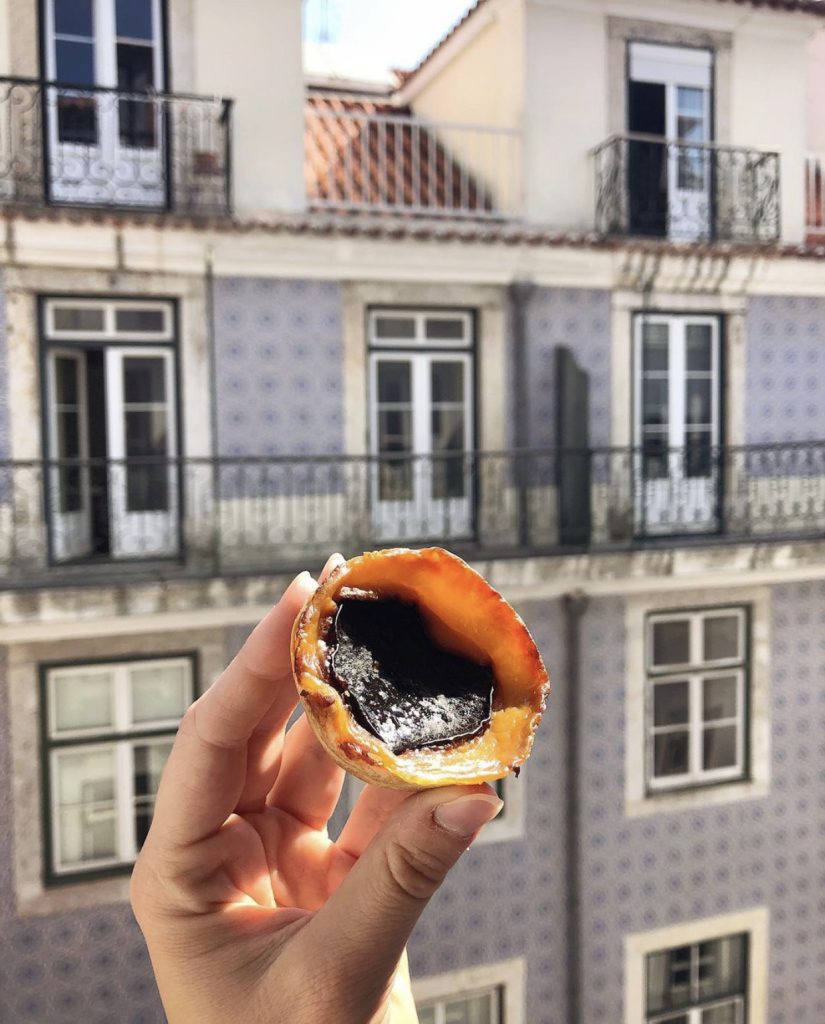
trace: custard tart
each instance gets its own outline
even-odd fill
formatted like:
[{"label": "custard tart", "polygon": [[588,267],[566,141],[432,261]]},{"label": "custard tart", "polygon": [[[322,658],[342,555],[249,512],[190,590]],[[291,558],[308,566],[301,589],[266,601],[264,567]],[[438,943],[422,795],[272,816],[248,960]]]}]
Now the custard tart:
[{"label": "custard tart", "polygon": [[527,758],[550,691],[547,672],[527,628],[512,607],[468,564],[445,550],[436,547],[419,550],[398,548],[366,553],[339,565],[318,588],[296,620],[292,635],[292,661],[296,684],[309,722],[328,753],[349,772],[368,783],[404,789],[493,781],[518,770]]}]

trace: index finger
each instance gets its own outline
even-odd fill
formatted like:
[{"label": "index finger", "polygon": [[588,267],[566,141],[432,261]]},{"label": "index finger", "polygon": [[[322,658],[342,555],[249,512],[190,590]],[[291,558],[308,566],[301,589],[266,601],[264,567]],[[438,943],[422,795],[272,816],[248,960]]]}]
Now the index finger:
[{"label": "index finger", "polygon": [[234,810],[245,785],[248,741],[265,715],[286,720],[297,699],[290,666],[290,634],[295,618],[316,587],[316,581],[305,571],[291,583],[281,599],[255,628],[241,650],[217,681],[191,706],[184,717],[164,771],[156,800],[151,833],[181,845],[197,842],[216,831]]}]

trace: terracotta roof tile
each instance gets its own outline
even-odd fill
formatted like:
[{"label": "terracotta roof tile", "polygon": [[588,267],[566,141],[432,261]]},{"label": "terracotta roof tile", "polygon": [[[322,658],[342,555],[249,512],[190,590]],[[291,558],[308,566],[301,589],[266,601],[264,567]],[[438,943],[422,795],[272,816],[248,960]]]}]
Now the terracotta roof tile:
[{"label": "terracotta roof tile", "polygon": [[490,213],[493,208],[492,199],[425,125],[412,119],[410,109],[363,97],[349,97],[310,92],[305,102],[305,185],[310,204],[320,206],[331,205],[353,209],[369,207],[415,212],[460,210],[467,215]]}]

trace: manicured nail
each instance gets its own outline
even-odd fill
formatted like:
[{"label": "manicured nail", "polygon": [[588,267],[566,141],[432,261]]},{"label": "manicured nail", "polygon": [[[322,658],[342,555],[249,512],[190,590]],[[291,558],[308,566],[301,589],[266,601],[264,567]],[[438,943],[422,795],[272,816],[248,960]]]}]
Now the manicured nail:
[{"label": "manicured nail", "polygon": [[455,799],[445,804],[437,805],[432,815],[437,824],[446,830],[465,837],[473,836],[479,829],[498,815],[504,804],[496,795],[473,794]]}]

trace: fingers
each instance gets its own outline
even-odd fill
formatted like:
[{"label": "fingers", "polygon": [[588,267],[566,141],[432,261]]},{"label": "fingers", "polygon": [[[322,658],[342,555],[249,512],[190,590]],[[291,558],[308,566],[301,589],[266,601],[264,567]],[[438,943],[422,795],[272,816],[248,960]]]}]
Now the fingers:
[{"label": "fingers", "polygon": [[360,794],[351,813],[335,845],[342,851],[355,859],[360,858],[373,838],[395,810],[402,802],[410,797],[409,791],[391,789],[368,785]]},{"label": "fingers", "polygon": [[336,552],[329,557],[319,576],[319,583],[323,583],[330,574],[341,564],[346,560],[341,553]]},{"label": "fingers", "polygon": [[377,1006],[416,922],[430,898],[481,828],[498,813],[503,805],[489,786],[432,789],[415,795],[400,804],[332,897],[318,912],[300,935],[316,958],[327,956],[330,962],[316,965],[322,976],[340,979],[335,992],[343,997],[344,1005]]},{"label": "fingers", "polygon": [[288,732],[285,740],[282,760],[275,785],[267,800],[268,804],[279,808],[312,828],[320,830],[326,827],[339,798],[344,778],[344,770],[334,762],[320,744],[306,718],[303,714]]},{"label": "fingers", "polygon": [[[185,715],[162,778],[156,802],[152,832],[180,845],[196,841],[218,829],[238,804],[244,790],[247,773],[247,744],[266,715],[271,729],[282,728],[297,700],[290,669],[289,639],[294,619],[317,585],[308,573],[303,573],[294,580],[276,606],[260,622],[229,667]],[[261,760],[271,757],[271,746],[261,747],[252,774],[261,770]]]},{"label": "fingers", "polygon": [[[235,809],[238,814],[262,810],[280,768],[284,738],[284,729],[297,700],[293,687],[284,687],[289,700],[286,707],[281,701],[276,701],[255,729],[248,743],[247,764],[247,775],[244,787]],[[329,558],[319,576],[320,583],[344,560],[340,553],[334,553]]]}]

